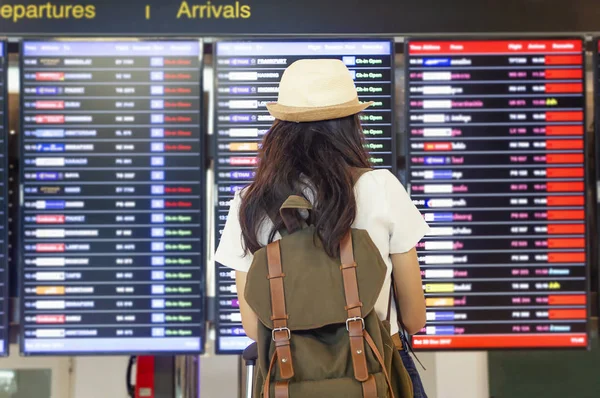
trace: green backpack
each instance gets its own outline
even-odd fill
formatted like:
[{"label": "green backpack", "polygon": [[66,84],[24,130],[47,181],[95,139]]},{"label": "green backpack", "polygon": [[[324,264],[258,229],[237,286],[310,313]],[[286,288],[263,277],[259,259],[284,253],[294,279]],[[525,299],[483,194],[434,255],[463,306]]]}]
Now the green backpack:
[{"label": "green backpack", "polygon": [[328,256],[316,234],[314,226],[302,225],[297,209],[311,210],[312,206],[305,198],[290,195],[279,211],[288,231],[281,240],[273,242],[256,252],[246,281],[245,298],[258,317],[258,364],[254,394],[254,398],[413,398],[412,383],[390,334],[389,320],[381,321],[375,311],[374,307],[383,286],[387,270],[379,251],[365,230],[351,229],[341,241],[339,259]]}]

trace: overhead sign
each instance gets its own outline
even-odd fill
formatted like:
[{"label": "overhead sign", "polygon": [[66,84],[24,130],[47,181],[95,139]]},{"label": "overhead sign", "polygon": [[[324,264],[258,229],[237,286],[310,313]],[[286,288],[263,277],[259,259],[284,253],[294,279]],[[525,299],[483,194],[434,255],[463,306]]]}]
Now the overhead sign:
[{"label": "overhead sign", "polygon": [[131,35],[147,34],[151,35],[180,34],[198,35],[333,34],[378,34],[382,35],[422,33],[539,32],[588,32],[597,30],[600,17],[600,9],[594,0],[572,0],[568,2],[556,0],[503,1],[459,0],[450,1],[444,0],[374,0],[367,2],[340,0],[321,1],[317,0],[290,1],[262,0],[183,0],[179,1],[149,0],[69,0],[65,1],[27,0],[0,0],[0,35],[37,35],[42,34],[65,35]]}]

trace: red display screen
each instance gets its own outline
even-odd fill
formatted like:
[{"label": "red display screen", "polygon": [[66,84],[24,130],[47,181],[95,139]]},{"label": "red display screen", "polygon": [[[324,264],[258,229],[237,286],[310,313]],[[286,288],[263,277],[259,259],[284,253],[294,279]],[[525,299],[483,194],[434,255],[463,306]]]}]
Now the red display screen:
[{"label": "red display screen", "polygon": [[409,41],[407,45],[408,183],[412,199],[431,226],[431,232],[417,246],[427,306],[427,326],[413,338],[413,348],[424,350],[519,348],[562,348],[587,347],[588,279],[587,255],[585,137],[585,105],[583,43],[580,39],[544,40],[513,40]]}]

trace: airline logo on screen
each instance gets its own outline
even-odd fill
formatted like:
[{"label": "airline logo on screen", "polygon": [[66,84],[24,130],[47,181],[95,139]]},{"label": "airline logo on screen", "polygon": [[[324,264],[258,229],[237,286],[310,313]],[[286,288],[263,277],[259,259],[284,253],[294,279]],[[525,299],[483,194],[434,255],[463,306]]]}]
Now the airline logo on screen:
[{"label": "airline logo on screen", "polygon": [[[58,4],[51,2],[42,2],[38,4],[5,4],[0,6],[0,18],[15,23],[30,20],[91,20],[96,18],[97,13],[103,11],[99,8],[105,6],[109,7],[112,5],[103,3],[84,5],[76,4]],[[237,1],[226,4],[213,4],[210,0],[200,3],[184,1],[178,4],[177,9],[173,8],[173,16],[177,19],[247,19],[251,17],[251,6]],[[152,19],[152,9],[150,5],[140,5],[140,15],[144,15],[147,20]],[[160,14],[161,19],[166,17],[162,6]]]}]

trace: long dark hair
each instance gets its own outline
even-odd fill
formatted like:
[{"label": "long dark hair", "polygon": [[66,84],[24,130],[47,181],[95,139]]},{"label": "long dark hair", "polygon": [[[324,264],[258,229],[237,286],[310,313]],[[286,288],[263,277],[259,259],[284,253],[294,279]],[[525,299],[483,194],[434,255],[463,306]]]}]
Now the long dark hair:
[{"label": "long dark hair", "polygon": [[327,253],[334,258],[339,252],[339,244],[343,236],[351,226],[356,216],[356,204],[353,187],[352,168],[370,168],[369,156],[364,147],[364,138],[358,114],[339,119],[315,122],[299,123],[276,120],[264,138],[259,153],[258,165],[254,181],[243,193],[239,216],[246,253],[254,253],[262,247],[258,237],[266,217],[270,217],[275,226],[270,232],[269,241],[273,240],[276,231],[285,227],[279,213],[279,208],[291,194],[300,195],[312,200],[313,208],[308,222],[313,225]]}]

